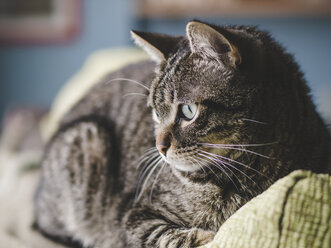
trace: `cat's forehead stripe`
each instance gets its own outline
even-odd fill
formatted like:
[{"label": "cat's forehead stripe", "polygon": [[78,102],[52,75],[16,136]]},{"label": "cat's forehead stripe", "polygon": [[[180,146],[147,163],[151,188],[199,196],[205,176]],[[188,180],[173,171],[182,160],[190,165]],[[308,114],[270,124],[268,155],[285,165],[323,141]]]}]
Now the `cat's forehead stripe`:
[{"label": "cat's forehead stripe", "polygon": [[182,62],[190,53],[188,49],[183,49],[179,51],[181,52],[176,53],[168,59],[162,73],[155,87],[157,87],[152,98],[155,105],[157,105],[161,102],[165,101],[169,103],[173,103],[175,95],[174,87],[175,82],[173,81],[179,69]]}]

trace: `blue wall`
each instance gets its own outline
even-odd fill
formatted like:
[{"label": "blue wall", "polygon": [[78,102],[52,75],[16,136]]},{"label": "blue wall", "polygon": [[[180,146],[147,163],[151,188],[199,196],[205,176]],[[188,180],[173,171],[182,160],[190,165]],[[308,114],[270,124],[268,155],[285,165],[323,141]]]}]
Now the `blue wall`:
[{"label": "blue wall", "polygon": [[28,104],[44,106],[49,106],[51,102],[63,83],[75,72],[80,68],[88,54],[97,49],[114,46],[121,46],[130,44],[128,29],[132,23],[129,6],[130,1],[116,0],[85,0],[83,6],[83,23],[82,31],[76,39],[68,44],[61,44],[33,46],[14,46],[0,47],[0,120],[5,108],[12,105],[21,104]]},{"label": "blue wall", "polygon": [[[88,54],[97,49],[114,46],[123,46],[131,44],[128,31],[132,28],[142,29],[173,34],[184,34],[187,19],[164,20],[158,19],[141,21],[134,17],[130,8],[130,1],[117,0],[113,1],[105,0],[85,0],[83,11],[83,28],[81,34],[71,44],[53,45],[0,47],[0,119],[5,108],[14,104],[30,104],[48,106],[63,83],[81,66]],[[331,17],[326,18],[266,18],[262,19],[256,18],[245,19],[217,18],[210,19],[202,18],[204,20],[220,24],[246,24],[257,25],[262,29],[267,30],[291,52],[299,63],[313,91],[317,103],[320,95],[331,95],[331,79],[330,75],[331,65]]]}]

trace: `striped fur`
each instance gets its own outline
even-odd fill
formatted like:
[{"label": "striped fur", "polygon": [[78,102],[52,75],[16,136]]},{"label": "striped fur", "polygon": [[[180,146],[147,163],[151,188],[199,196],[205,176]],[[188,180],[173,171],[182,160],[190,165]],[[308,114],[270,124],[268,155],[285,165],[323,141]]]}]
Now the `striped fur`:
[{"label": "striped fur", "polygon": [[[327,173],[331,173],[331,138],[324,124],[316,112],[303,77],[292,57],[267,34],[251,27],[241,26],[224,27],[194,22],[194,29],[188,29],[187,37],[174,37],[172,42],[176,46],[161,50],[163,36],[169,41],[170,37],[136,32],[143,46],[149,46],[149,39],[154,42],[148,49],[156,49],[163,53],[156,69],[153,62],[144,62],[127,67],[106,77],[87,94],[63,119],[61,127],[46,149],[42,163],[42,174],[36,196],[36,226],[47,236],[69,245],[74,244],[83,247],[196,247],[210,241],[223,222],[251,198],[262,192],[276,180],[297,169],[305,169]],[[198,117],[186,126],[181,125],[180,105],[189,103],[197,103],[199,107]],[[155,147],[155,135],[169,138],[169,145],[166,155],[161,157]],[[209,46],[216,43],[228,54],[223,54],[215,48],[212,53],[200,54],[198,40],[202,40]],[[212,30],[212,35],[220,33],[222,38],[213,37],[212,43],[200,36]],[[152,109],[158,114],[159,123],[152,121]],[[208,25],[208,30],[199,30],[199,34],[188,33]],[[231,59],[231,50],[241,61]]]}]

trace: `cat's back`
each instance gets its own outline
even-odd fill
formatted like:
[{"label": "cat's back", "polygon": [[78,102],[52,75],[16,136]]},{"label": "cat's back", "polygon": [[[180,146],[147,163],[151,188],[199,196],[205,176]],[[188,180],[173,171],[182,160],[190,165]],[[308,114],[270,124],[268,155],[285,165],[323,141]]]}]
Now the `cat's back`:
[{"label": "cat's back", "polygon": [[63,118],[59,132],[68,125],[88,119],[92,121],[101,119],[109,127],[109,131],[113,137],[111,141],[119,154],[122,172],[119,176],[131,187],[135,185],[136,172],[137,173],[135,164],[140,156],[149,148],[154,146],[153,125],[151,110],[147,105],[147,98],[150,84],[154,75],[155,63],[148,61],[143,61],[138,63],[129,65],[113,73],[108,74],[88,92]]},{"label": "cat's back", "polygon": [[117,127],[121,122],[123,117],[127,115],[138,107],[142,112],[147,109],[147,98],[149,85],[154,75],[155,63],[148,61],[144,61],[137,63],[128,65],[117,71],[111,73],[105,76],[93,87],[87,93],[64,117],[61,122],[62,126],[83,117],[91,115],[96,115],[104,118],[111,119],[117,123]]}]

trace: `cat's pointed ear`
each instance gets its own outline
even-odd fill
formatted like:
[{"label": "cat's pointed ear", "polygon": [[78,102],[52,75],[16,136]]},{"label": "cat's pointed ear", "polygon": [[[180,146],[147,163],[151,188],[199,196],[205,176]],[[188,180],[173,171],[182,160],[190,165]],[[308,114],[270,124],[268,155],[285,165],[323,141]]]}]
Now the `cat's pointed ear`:
[{"label": "cat's pointed ear", "polygon": [[160,64],[163,60],[167,59],[169,55],[177,44],[181,38],[182,37],[171,36],[163,34],[152,33],[148,32],[137,31],[131,30],[131,34],[132,38],[136,44],[146,51],[154,61],[158,64]]},{"label": "cat's pointed ear", "polygon": [[241,63],[241,57],[237,48],[223,35],[212,27],[206,24],[196,21],[192,21],[187,24],[186,29],[186,34],[189,41],[190,47],[192,53],[200,54],[201,56],[211,58],[234,67]]}]

